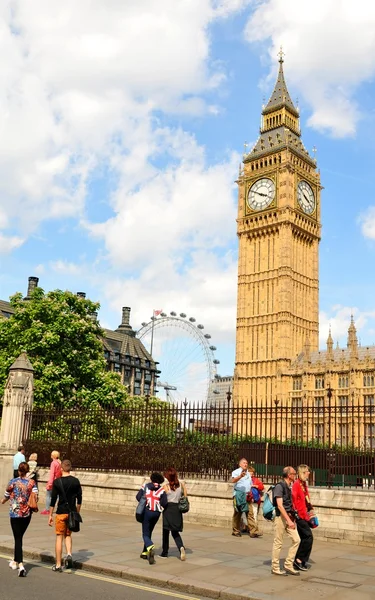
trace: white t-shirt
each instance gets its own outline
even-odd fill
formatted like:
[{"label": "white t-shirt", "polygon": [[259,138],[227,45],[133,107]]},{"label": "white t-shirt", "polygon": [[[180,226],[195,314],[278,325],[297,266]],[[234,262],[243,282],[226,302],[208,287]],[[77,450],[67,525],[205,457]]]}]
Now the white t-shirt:
[{"label": "white t-shirt", "polygon": [[[251,491],[252,484],[252,480],[248,471],[247,471],[246,475],[239,480],[234,484],[233,495],[235,495],[235,491],[238,490],[243,491],[247,493]],[[237,477],[242,473],[243,469],[240,467],[238,468],[232,472],[232,478],[236,478]]]}]

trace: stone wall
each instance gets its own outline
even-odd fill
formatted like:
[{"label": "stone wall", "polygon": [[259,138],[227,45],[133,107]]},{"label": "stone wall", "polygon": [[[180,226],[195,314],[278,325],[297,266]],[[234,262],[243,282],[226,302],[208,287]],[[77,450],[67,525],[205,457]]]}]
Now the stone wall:
[{"label": "stone wall", "polygon": [[[343,543],[375,547],[375,537],[372,533],[375,529],[375,491],[310,488],[311,499],[319,518],[320,524],[313,534],[321,539]],[[82,482],[84,498],[83,503],[85,508],[97,511],[134,515],[136,504],[135,496],[144,481],[144,477],[110,473],[96,473],[84,471],[74,473]],[[230,531],[232,514],[232,485],[224,482],[186,480],[191,507],[190,512],[184,516],[185,522],[200,523],[205,525],[227,527]],[[39,471],[41,505],[43,505],[48,471],[43,469]],[[260,527],[265,532],[272,532],[272,526],[260,516]]]}]

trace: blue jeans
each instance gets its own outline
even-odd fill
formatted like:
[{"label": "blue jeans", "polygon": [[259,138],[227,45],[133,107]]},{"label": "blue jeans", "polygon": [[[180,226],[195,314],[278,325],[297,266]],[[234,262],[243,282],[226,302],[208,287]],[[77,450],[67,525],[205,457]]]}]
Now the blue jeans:
[{"label": "blue jeans", "polygon": [[49,510],[50,508],[51,500],[52,490],[46,490],[46,499],[45,497],[46,510]]},{"label": "blue jeans", "polygon": [[144,514],[144,519],[142,523],[142,533],[144,544],[143,552],[146,552],[149,546],[153,545],[152,538],[151,540],[152,533],[156,524],[160,517],[161,512],[157,511],[151,511],[146,508]]}]

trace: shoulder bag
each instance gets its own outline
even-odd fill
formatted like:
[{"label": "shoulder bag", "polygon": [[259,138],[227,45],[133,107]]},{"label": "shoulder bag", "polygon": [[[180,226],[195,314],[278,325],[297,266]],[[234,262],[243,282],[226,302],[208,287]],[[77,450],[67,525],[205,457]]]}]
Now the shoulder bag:
[{"label": "shoulder bag", "polygon": [[37,495],[35,492],[31,492],[28,501],[28,507],[30,508],[31,512],[38,512],[38,504]]},{"label": "shoulder bag", "polygon": [[135,513],[136,521],[142,523],[144,520],[144,516],[146,505],[146,485],[145,485],[142,496],[138,503]]},{"label": "shoulder bag", "polygon": [[182,490],[182,494],[179,500],[178,505],[180,512],[184,514],[185,513],[189,512],[190,508],[190,504],[187,496],[186,493],[185,485],[181,483]]},{"label": "shoulder bag", "polygon": [[[68,528],[71,532],[75,532],[75,533],[80,531],[80,525],[82,522],[82,517],[78,512],[71,509],[67,499],[66,493],[63,486],[61,477],[59,480],[59,486],[62,492],[61,495],[68,508]],[[56,482],[57,485],[57,481]]]}]

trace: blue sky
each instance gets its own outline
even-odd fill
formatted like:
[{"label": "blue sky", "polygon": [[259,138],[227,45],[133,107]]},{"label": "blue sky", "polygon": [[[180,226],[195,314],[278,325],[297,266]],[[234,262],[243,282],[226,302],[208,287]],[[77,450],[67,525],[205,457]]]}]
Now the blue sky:
[{"label": "blue sky", "polygon": [[38,275],[43,289],[61,288],[84,292],[101,303],[100,319],[104,326],[117,327],[123,306],[132,306],[131,323],[136,329],[151,316],[153,308],[182,311],[204,323],[216,346],[222,375],[233,373],[235,329],[237,255],[235,181],[245,142],[256,142],[262,103],[272,92],[278,65],[276,55],[282,43],[285,53],[285,74],[291,97],[299,99],[303,141],[309,152],[315,144],[322,182],[322,240],[320,250],[320,314],[322,348],[331,323],[333,337],[344,346],[351,312],[355,317],[362,345],[375,343],[375,201],[373,187],[374,137],[375,10],[370,3],[330,0],[312,3],[298,0],[275,0],[192,0],[188,2],[158,1],[79,1],[36,0],[32,4],[11,2],[0,9],[0,297],[4,299],[16,291],[26,292],[28,275]]}]

